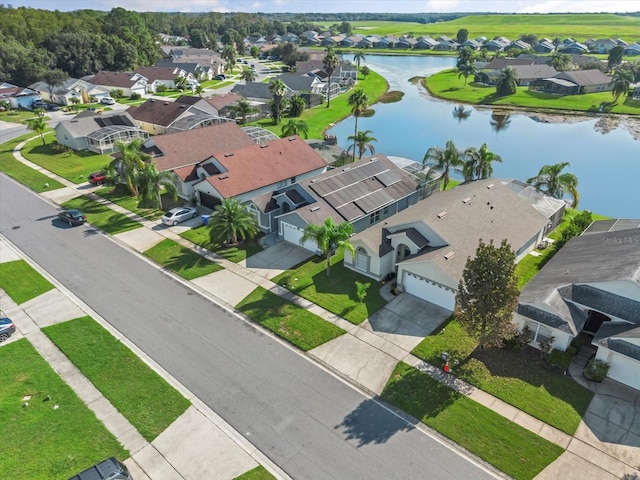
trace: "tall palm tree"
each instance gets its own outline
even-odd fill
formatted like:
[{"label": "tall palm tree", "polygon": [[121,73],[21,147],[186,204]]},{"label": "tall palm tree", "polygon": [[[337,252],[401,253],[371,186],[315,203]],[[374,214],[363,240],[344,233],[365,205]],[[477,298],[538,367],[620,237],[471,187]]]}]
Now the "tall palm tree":
[{"label": "tall palm tree", "polygon": [[258,229],[256,217],[247,210],[237,198],[228,198],[223,200],[221,204],[216,206],[210,220],[211,230],[210,228],[211,241],[218,243],[237,244],[239,240],[244,240],[248,238],[252,238],[258,233]]},{"label": "tall palm tree", "polygon": [[450,174],[452,169],[463,166],[463,161],[461,152],[456,148],[454,142],[450,140],[447,141],[444,150],[440,147],[432,147],[428,149],[423,159],[423,165],[431,167],[435,171],[441,173],[443,185],[441,189],[445,190],[450,180]]},{"label": "tall palm tree", "polygon": [[195,88],[194,93],[196,93],[201,99],[205,91],[205,88],[201,85],[197,85]]},{"label": "tall palm tree", "polygon": [[27,121],[27,127],[39,135],[42,141],[43,145],[46,145],[44,134],[48,126],[43,116],[39,115],[32,118]]},{"label": "tall palm tree", "polygon": [[291,117],[299,117],[305,109],[306,105],[305,99],[298,95],[293,95],[290,101],[290,111],[289,113]]},{"label": "tall palm tree", "polygon": [[466,159],[465,163],[463,167],[463,172],[465,180],[480,179],[485,179],[491,177],[493,173],[493,169],[492,162],[502,162],[501,156],[489,151],[486,143],[483,143],[480,148],[470,147],[466,149],[463,155]]},{"label": "tall palm tree", "polygon": [[343,222],[338,225],[334,223],[331,217],[327,217],[325,221],[322,225],[309,224],[305,229],[302,237],[300,241],[301,246],[306,241],[313,240],[327,261],[327,276],[330,276],[330,269],[331,257],[339,252],[343,252],[345,249],[350,251],[352,255],[356,254],[354,248],[349,239],[353,231],[352,225],[348,222]]},{"label": "tall palm tree", "polygon": [[242,79],[247,83],[254,82],[256,79],[256,73],[254,69],[248,68],[244,68],[241,74],[241,79]]},{"label": "tall palm tree", "polygon": [[360,115],[366,111],[369,105],[369,98],[365,92],[361,89],[354,89],[350,94],[347,101],[348,105],[351,106],[351,112],[355,119],[354,133],[353,137],[354,141],[353,156],[353,161],[355,161],[355,139],[357,138],[358,130],[358,119]]},{"label": "tall palm tree", "polygon": [[623,95],[627,95],[629,91],[631,83],[633,83],[633,75],[630,71],[626,70],[617,69],[614,73],[610,85],[612,85],[612,94],[616,102],[618,101],[619,97]]},{"label": "tall palm tree", "polygon": [[361,61],[365,61],[366,57],[364,52],[362,49],[358,49],[354,55],[354,60],[356,63],[356,81],[359,74]]},{"label": "tall palm tree", "polygon": [[247,120],[247,116],[252,115],[250,114],[255,113],[260,110],[255,107],[251,106],[251,105],[246,98],[243,98],[238,101],[237,105],[231,108],[234,113],[236,118],[241,118],[241,124],[245,125]]},{"label": "tall palm tree", "polygon": [[569,173],[561,173],[565,167],[570,166],[570,162],[561,162],[561,163],[550,165],[544,165],[540,170],[537,176],[528,179],[527,182],[543,192],[555,198],[563,199],[566,193],[570,194],[573,200],[572,204],[573,208],[577,208],[579,198],[577,189],[578,181],[577,177],[573,174]]},{"label": "tall palm tree", "polygon": [[515,71],[512,67],[508,66],[501,70],[497,78],[496,83],[496,93],[500,96],[512,95],[516,92],[518,79],[517,75]]},{"label": "tall palm tree", "polygon": [[176,89],[184,89],[187,83],[187,79],[183,76],[178,76],[174,79],[174,83],[176,87]]},{"label": "tall palm tree", "polygon": [[337,55],[333,51],[331,47],[326,48],[326,54],[322,60],[324,69],[328,76],[327,89],[327,109],[330,105],[331,81],[331,77],[335,70],[339,62]]},{"label": "tall palm tree", "polygon": [[303,120],[290,119],[288,123],[283,126],[282,131],[282,136],[286,137],[294,135],[299,135],[303,134],[305,139],[308,138],[309,128],[308,124]]},{"label": "tall palm tree", "polygon": [[144,139],[138,138],[129,143],[123,142],[116,142],[116,149],[121,153],[121,157],[113,161],[120,164],[120,171],[129,189],[132,196],[137,197],[139,193],[139,181],[140,173],[144,168],[146,162],[150,160],[151,156],[142,151],[142,147],[144,143]]},{"label": "tall palm tree", "polygon": [[355,142],[346,149],[348,154],[352,149],[354,150],[353,159],[355,162],[355,153],[356,147],[358,150],[358,160],[362,160],[361,159],[364,153],[368,150],[371,154],[375,154],[375,148],[371,142],[377,141],[377,139],[370,134],[373,133],[369,130],[362,130],[364,131],[359,131],[354,135],[348,137],[348,140]]},{"label": "tall palm tree", "polygon": [[282,98],[283,98],[286,92],[286,87],[284,83],[280,79],[276,79],[269,85],[269,89],[273,97],[274,107],[274,125],[278,125],[280,123],[281,115]]},{"label": "tall palm tree", "polygon": [[140,198],[139,205],[148,208],[162,209],[162,203],[161,192],[163,188],[172,198],[174,202],[178,199],[177,188],[174,182],[175,177],[173,173],[166,171],[158,172],[156,165],[150,162],[145,164],[140,172],[139,179],[139,190]]},{"label": "tall palm tree", "polygon": [[468,77],[475,74],[477,70],[474,62],[469,62],[463,63],[458,65],[457,69],[459,73],[458,78],[463,75],[464,79],[464,84],[466,87]]}]

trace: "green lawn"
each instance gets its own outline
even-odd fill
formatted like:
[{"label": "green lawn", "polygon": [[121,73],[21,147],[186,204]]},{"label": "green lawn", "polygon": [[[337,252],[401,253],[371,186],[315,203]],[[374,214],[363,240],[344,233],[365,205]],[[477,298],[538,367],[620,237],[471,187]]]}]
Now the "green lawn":
[{"label": "green lawn", "polygon": [[53,289],[53,285],[35,270],[24,260],[16,260],[14,261],[0,263],[0,286],[17,304],[21,304]]},{"label": "green lawn", "polygon": [[142,224],[130,219],[126,216],[107,207],[85,196],[81,196],[70,200],[62,204],[62,207],[66,209],[77,209],[83,212],[87,216],[88,222],[108,233],[113,235],[142,227]]},{"label": "green lawn", "polygon": [[402,409],[463,447],[515,479],[522,480],[532,479],[563,452],[562,448],[542,438],[468,398],[451,390],[417,369],[401,362],[396,367],[381,395],[384,400]]},{"label": "green lawn", "polygon": [[[2,367],[2,380],[0,384],[0,410],[2,414],[0,425],[3,452],[0,456],[0,471],[3,478],[10,479],[49,480],[64,480],[111,455],[123,460],[130,455],[107,430],[94,414],[38,353],[25,338],[0,348],[0,363]],[[31,396],[30,400],[22,400],[26,396]],[[29,407],[22,406],[28,401]]]},{"label": "green lawn", "polygon": [[441,355],[443,351],[449,352],[453,374],[525,412],[571,435],[574,433],[591,400],[593,393],[577,384],[571,377],[563,375],[559,370],[552,370],[543,363],[537,350],[526,348],[522,351],[507,349],[498,349],[486,348],[482,351],[476,349],[477,343],[469,337],[457,321],[453,319],[431,335],[427,337],[411,352],[427,362],[438,366],[442,365]]},{"label": "green lawn", "polygon": [[13,155],[13,150],[17,145],[23,141],[33,137],[33,133],[28,133],[0,145],[0,170],[12,178],[36,192],[50,191],[64,187],[61,183],[27,166],[15,159]]},{"label": "green lawn", "polygon": [[147,441],[151,442],[189,407],[190,402],[171,386],[137,356],[90,317],[76,319],[41,329],[114,406],[140,433]]},{"label": "green lawn", "polygon": [[143,253],[156,262],[173,271],[186,280],[191,280],[223,269],[223,267],[207,259],[195,252],[182,246],[171,239],[166,239]]},{"label": "green lawn", "polygon": [[239,310],[260,324],[301,349],[307,351],[325,343],[345,333],[343,329],[261,287],[258,287],[236,306]]},{"label": "green lawn", "polygon": [[[330,277],[326,273],[326,259],[317,256],[290,270],[284,272],[273,279],[273,281],[302,297],[355,324],[359,324],[385,305],[386,301],[379,294],[380,283],[343,267],[343,255],[334,255],[332,259]],[[356,281],[372,284],[363,303],[359,303],[356,294]]]},{"label": "green lawn", "polygon": [[182,198],[175,202],[164,193],[162,196],[163,209],[152,209],[139,207],[139,198],[132,197],[129,191],[125,185],[119,185],[115,188],[109,187],[101,188],[94,193],[144,218],[151,220],[159,219],[163,214],[165,210],[168,210],[183,203]]},{"label": "green lawn", "polygon": [[99,155],[95,153],[87,151],[72,151],[56,153],[51,149],[50,144],[55,141],[55,136],[51,134],[45,137],[47,144],[43,145],[39,137],[28,142],[23,148],[21,152],[24,157],[34,163],[76,184],[79,184],[87,181],[87,176],[92,172],[100,170],[112,160],[109,155]]},{"label": "green lawn", "polygon": [[[30,119],[36,117],[36,114],[32,111],[16,109],[12,109],[4,112],[0,112],[0,120],[7,122],[21,124],[25,124]],[[33,132],[29,135],[32,136],[36,134]],[[45,119],[49,119],[49,117],[45,116]]]},{"label": "green lawn", "polygon": [[[450,69],[432,75],[425,80],[427,88],[435,96],[452,101],[474,104],[509,106],[537,109],[566,110],[584,112],[598,112],[602,102],[611,102],[613,98],[611,92],[604,92],[576,95],[561,96],[529,91],[527,87],[518,87],[516,94],[504,96],[497,96],[495,87],[475,84],[469,82],[465,86],[463,78],[459,78],[456,69]],[[605,109],[608,112],[624,114],[640,115],[640,102],[621,97],[613,107]]]},{"label": "green lawn", "polygon": [[241,244],[230,247],[223,246],[211,240],[211,225],[202,226],[185,231],[180,234],[180,236],[198,245],[207,250],[214,252],[232,262],[237,263],[263,250],[258,243],[259,236],[253,239],[243,241]]},{"label": "green lawn", "polygon": [[239,476],[234,478],[233,480],[275,480],[275,477],[268,472],[264,467],[261,465]]}]

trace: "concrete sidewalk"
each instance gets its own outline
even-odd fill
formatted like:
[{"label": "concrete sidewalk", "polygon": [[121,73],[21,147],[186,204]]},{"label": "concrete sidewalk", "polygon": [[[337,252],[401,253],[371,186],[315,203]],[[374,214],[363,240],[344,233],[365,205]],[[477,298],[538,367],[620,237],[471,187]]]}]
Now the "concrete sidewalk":
[{"label": "concrete sidewalk", "polygon": [[[542,479],[563,478],[581,480],[593,478],[620,478],[624,475],[640,475],[640,438],[618,443],[607,441],[593,421],[588,425],[583,422],[574,437],[568,435],[498,399],[424,362],[410,353],[426,326],[405,322],[401,331],[389,325],[399,318],[415,318],[415,306],[410,301],[403,307],[403,295],[394,298],[388,291],[389,286],[381,292],[389,301],[388,318],[372,318],[357,326],[270,281],[278,274],[296,264],[298,256],[263,252],[265,256],[279,259],[279,263],[252,257],[242,264],[233,263],[180,237],[179,233],[186,226],[168,227],[161,226],[158,221],[149,221],[103,199],[98,199],[103,203],[139,222],[145,227],[113,236],[116,241],[137,252],[143,252],[166,237],[170,238],[184,246],[221,265],[224,269],[188,282],[200,293],[231,309],[257,286],[261,286],[305,308],[326,320],[346,330],[346,334],[310,351],[308,355],[334,372],[374,396],[380,394],[397,362],[404,361],[495,412],[567,450],[560,458],[538,476]],[[433,319],[433,324],[439,324],[441,312],[427,308],[425,315]],[[48,172],[49,176],[54,177],[73,191],[78,187]],[[631,434],[639,435],[637,422],[629,427]]]}]

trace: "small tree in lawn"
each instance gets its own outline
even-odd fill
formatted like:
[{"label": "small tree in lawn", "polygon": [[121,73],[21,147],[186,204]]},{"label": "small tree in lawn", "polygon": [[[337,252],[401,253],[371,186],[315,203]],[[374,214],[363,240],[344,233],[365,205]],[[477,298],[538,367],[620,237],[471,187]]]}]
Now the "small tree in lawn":
[{"label": "small tree in lawn", "polygon": [[365,80],[366,80],[366,78],[370,73],[371,72],[368,66],[363,66],[361,70],[361,72]]},{"label": "small tree in lawn", "polygon": [[254,237],[258,232],[256,217],[248,211],[240,201],[235,198],[228,198],[223,200],[221,204],[216,206],[210,220],[211,229],[210,230],[211,240],[217,243],[236,244],[241,240]]},{"label": "small tree in lawn", "polygon": [[46,145],[44,134],[48,126],[43,116],[42,115],[38,115],[32,118],[27,121],[27,125],[28,129],[32,130],[39,135],[42,141],[43,145]]},{"label": "small tree in lawn", "polygon": [[518,302],[519,292],[517,286],[517,277],[515,273],[515,254],[506,240],[502,241],[499,247],[495,247],[492,240],[488,245],[480,239],[475,258],[468,257],[462,278],[459,283],[454,315],[470,335],[478,340],[481,350],[485,346],[500,346],[505,339],[512,338],[516,332],[516,327],[512,321],[514,312]]},{"label": "small tree in lawn", "polygon": [[352,225],[348,222],[343,222],[338,225],[335,225],[331,217],[327,217],[325,221],[322,225],[309,224],[305,229],[302,237],[300,241],[300,245],[309,240],[314,240],[322,254],[327,260],[327,276],[330,276],[330,267],[331,257],[338,252],[342,252],[347,248],[354,256],[355,252],[353,245],[349,242],[349,238],[353,231]]},{"label": "small tree in lawn", "polygon": [[371,283],[370,282],[366,283],[362,283],[362,282],[357,281],[355,282],[356,288],[356,294],[360,304],[362,304],[367,295],[367,291],[371,285]]}]

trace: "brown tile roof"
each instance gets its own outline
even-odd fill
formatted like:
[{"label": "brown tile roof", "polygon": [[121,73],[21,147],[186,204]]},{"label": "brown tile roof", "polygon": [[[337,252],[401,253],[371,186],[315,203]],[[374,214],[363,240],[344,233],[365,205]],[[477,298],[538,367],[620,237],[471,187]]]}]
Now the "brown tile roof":
[{"label": "brown tile roof", "polygon": [[170,125],[188,110],[189,105],[177,102],[149,99],[137,107],[131,107],[127,110],[133,118],[139,121],[151,124],[164,126],[166,127]]},{"label": "brown tile roof", "polygon": [[207,102],[219,111],[223,108],[229,105],[237,102],[243,98],[240,94],[229,93],[227,94],[210,96],[204,98]]},{"label": "brown tile roof", "polygon": [[198,176],[197,175],[197,165],[191,165],[179,168],[172,171],[184,182],[188,182],[192,181],[197,180]]},{"label": "brown tile roof", "polygon": [[137,82],[130,79],[136,74],[132,72],[122,72],[100,71],[89,80],[92,85],[103,85],[116,87],[129,88]]},{"label": "brown tile roof", "polygon": [[219,149],[214,156],[228,171],[220,175],[210,177],[206,180],[225,198],[233,197],[307,173],[327,166],[326,161],[301,139],[297,136],[293,136],[260,145],[254,145],[234,151]]},{"label": "brown tile roof", "polygon": [[153,159],[159,171],[173,170],[189,165],[194,165],[208,159],[217,151],[232,151],[255,144],[247,134],[233,122],[228,122],[181,132],[155,136],[150,141],[164,154]]}]

